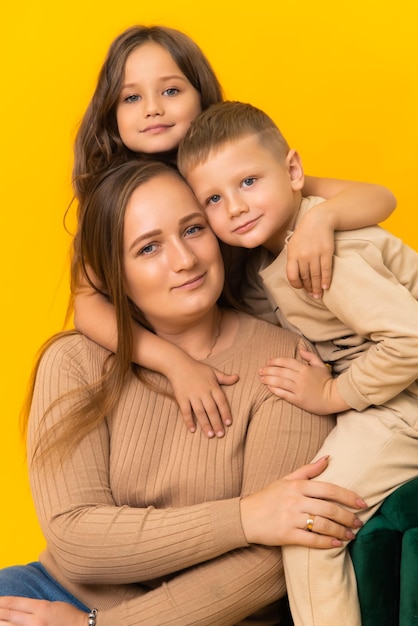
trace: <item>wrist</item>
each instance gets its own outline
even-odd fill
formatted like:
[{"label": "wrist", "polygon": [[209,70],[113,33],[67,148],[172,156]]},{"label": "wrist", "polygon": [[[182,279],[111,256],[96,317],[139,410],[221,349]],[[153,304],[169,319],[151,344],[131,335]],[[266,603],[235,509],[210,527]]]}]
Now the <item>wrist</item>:
[{"label": "wrist", "polygon": [[329,409],[329,413],[338,413],[343,412],[349,409],[350,407],[345,401],[342,397],[339,391],[337,383],[337,378],[330,378]]},{"label": "wrist", "polygon": [[338,219],[338,211],[335,210],[332,199],[329,199],[312,206],[305,216],[310,216],[313,222],[316,224],[318,223],[321,228],[325,230],[329,230],[335,232],[339,228]]}]

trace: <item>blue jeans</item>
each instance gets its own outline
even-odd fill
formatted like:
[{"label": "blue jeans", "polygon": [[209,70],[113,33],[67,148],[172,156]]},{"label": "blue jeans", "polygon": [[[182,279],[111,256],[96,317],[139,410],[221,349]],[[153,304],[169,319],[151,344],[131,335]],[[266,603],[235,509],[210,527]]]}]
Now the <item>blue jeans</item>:
[{"label": "blue jeans", "polygon": [[80,602],[53,578],[48,573],[42,565],[38,562],[34,562],[27,565],[5,568],[0,570],[0,596],[19,596],[28,598],[67,602],[84,611],[88,612],[91,610]]}]

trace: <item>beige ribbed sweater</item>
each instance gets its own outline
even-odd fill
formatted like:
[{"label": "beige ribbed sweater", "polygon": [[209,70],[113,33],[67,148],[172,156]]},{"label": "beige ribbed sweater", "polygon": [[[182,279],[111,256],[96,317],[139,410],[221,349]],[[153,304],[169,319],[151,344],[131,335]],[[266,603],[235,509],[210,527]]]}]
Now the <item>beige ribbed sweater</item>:
[{"label": "beige ribbed sweater", "polygon": [[[225,388],[235,421],[223,439],[208,440],[200,431],[190,435],[174,401],[145,387],[132,375],[114,413],[80,444],[61,469],[46,462],[41,468],[30,466],[32,492],[48,548],[39,558],[53,576],[87,606],[99,608],[97,626],[169,625],[173,626],[247,624],[256,623],[245,617],[260,611],[258,625],[277,623],[277,602],[285,590],[280,549],[247,545],[240,519],[240,496],[253,492],[311,459],[332,427],[332,418],[313,416],[276,398],[259,381],[258,370],[273,355],[297,356],[299,337],[262,321],[241,315],[238,334],[232,347],[208,360],[214,367],[241,375],[238,384]],[[29,429],[29,458],[38,436],[42,436],[41,416],[55,398],[99,377],[107,351],[79,334],[57,340],[43,357],[36,384]],[[54,408],[46,424],[60,420],[60,411]],[[166,381],[155,373],[154,378],[165,387]]]}]

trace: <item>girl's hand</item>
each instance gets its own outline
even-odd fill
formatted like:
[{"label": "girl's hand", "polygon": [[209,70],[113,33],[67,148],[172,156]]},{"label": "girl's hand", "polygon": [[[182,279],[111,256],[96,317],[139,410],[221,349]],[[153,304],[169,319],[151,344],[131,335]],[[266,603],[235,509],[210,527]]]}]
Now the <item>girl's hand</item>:
[{"label": "girl's hand", "polygon": [[265,367],[259,371],[261,380],[273,394],[304,410],[321,415],[345,411],[349,408],[339,394],[336,382],[333,378],[329,369],[317,355],[307,350],[300,349],[300,355],[305,362],[290,358],[279,358],[271,359]]},{"label": "girl's hand", "polygon": [[207,365],[188,357],[182,360],[181,367],[173,367],[170,373],[169,378],[173,391],[186,425],[190,432],[195,432],[196,428],[195,419],[207,437],[222,437],[225,433],[225,426],[232,425],[232,417],[227,399],[220,385],[231,385],[236,383],[239,378],[237,374],[226,374]]},{"label": "girl's hand", "polygon": [[5,596],[0,598],[0,626],[3,626],[12,624],[26,626],[87,626],[88,618],[88,613],[82,611],[67,603],[61,602],[54,602],[18,597],[9,597]]},{"label": "girl's hand", "polygon": [[[353,540],[355,536],[350,528],[360,528],[363,524],[354,513],[343,507],[362,509],[368,506],[363,499],[353,492],[334,484],[309,480],[320,474],[328,465],[328,457],[324,457],[314,463],[306,465],[285,477],[276,481],[260,491],[241,499],[241,515],[244,532],[248,543],[276,546],[292,544],[324,549],[341,546],[343,541]],[[306,527],[308,518],[313,519],[312,533],[307,531]]]},{"label": "girl's hand", "polygon": [[334,228],[332,212],[327,210],[327,203],[326,201],[312,207],[304,216],[293,233],[287,245],[287,276],[290,283],[294,288],[304,288],[309,295],[317,299],[322,297],[323,290],[328,289],[331,283],[332,261],[334,250]]}]

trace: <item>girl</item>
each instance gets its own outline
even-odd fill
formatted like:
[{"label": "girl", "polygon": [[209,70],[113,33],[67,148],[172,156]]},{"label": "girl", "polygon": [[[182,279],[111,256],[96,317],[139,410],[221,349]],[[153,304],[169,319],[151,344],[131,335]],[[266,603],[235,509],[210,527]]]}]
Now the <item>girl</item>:
[{"label": "girl", "polygon": [[[192,192],[175,169],[160,162],[143,164],[133,161],[102,174],[85,197],[78,238],[82,270],[93,285],[96,279],[115,308],[119,340],[115,356],[79,333],[65,333],[49,342],[38,367],[29,423],[28,450],[31,484],[39,520],[48,544],[38,563],[0,571],[0,596],[21,595],[21,599],[0,598],[0,624],[80,626],[200,625],[223,626],[248,623],[247,617],[261,625],[277,623],[278,600],[286,593],[279,544],[294,543],[328,549],[351,537],[358,517],[328,498],[358,510],[366,505],[357,495],[335,485],[307,480],[325,470],[328,459],[294,470],[313,455],[334,424],[330,416],[319,417],[296,408],[277,398],[258,380],[257,371],[271,355],[296,356],[304,340],[276,326],[216,304],[223,288],[224,270],[218,244]],[[131,316],[161,338],[185,351],[191,358],[239,372],[237,385],[225,389],[235,417],[234,427],[226,437],[209,441],[201,431],[192,436],[186,430],[164,376],[131,366]],[[307,511],[315,515],[315,532],[305,532]],[[34,599],[58,601],[38,604]]]},{"label": "girl", "polygon": [[[161,26],[137,26],[126,30],[112,44],[100,73],[95,93],[82,121],[75,146],[74,185],[76,197],[82,206],[86,192],[97,174],[120,162],[151,155],[174,163],[178,146],[192,120],[209,105],[222,100],[221,87],[207,60],[197,45],[181,32]],[[296,287],[304,286],[307,291],[317,296],[330,284],[334,233],[337,224],[339,231],[370,225],[387,218],[396,205],[390,191],[379,186],[307,177],[303,194],[331,198],[313,209],[300,224],[289,245],[288,279]],[[133,324],[133,361],[165,375],[169,380],[189,430],[194,431],[196,417],[207,436],[224,436],[224,426],[232,422],[230,410],[219,384],[228,385],[236,382],[236,377],[195,362],[182,351],[150,334],[137,324]],[[106,298],[80,280],[79,257],[76,242],[73,267],[74,321],[76,328],[108,349],[116,350],[117,334],[113,309]],[[240,256],[236,261],[237,275],[242,265]]]}]

